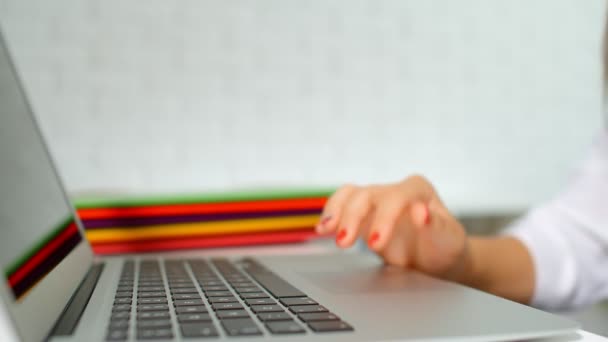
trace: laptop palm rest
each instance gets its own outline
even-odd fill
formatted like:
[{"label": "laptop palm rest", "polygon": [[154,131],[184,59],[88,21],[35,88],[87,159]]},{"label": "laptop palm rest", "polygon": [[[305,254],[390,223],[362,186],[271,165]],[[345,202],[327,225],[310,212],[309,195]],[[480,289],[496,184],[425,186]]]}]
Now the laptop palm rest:
[{"label": "laptop palm rest", "polygon": [[426,278],[415,272],[410,272],[391,266],[382,266],[378,267],[366,267],[359,269],[340,270],[319,272],[301,272],[300,275],[314,283],[319,287],[328,292],[333,293],[362,293],[366,294],[395,292],[402,293],[403,291],[414,292],[422,291],[427,292],[432,291],[437,283],[430,281]]}]

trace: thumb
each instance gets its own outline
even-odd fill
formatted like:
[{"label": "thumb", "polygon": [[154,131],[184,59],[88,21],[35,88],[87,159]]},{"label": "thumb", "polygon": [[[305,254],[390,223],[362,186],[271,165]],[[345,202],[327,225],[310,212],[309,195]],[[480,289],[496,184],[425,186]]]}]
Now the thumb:
[{"label": "thumb", "polygon": [[438,273],[442,272],[452,264],[457,257],[461,237],[458,231],[450,227],[449,220],[442,214],[446,211],[432,202],[427,203],[421,202],[416,202],[411,207],[411,217],[417,231],[417,242],[415,261],[418,267],[425,272],[434,273]]}]

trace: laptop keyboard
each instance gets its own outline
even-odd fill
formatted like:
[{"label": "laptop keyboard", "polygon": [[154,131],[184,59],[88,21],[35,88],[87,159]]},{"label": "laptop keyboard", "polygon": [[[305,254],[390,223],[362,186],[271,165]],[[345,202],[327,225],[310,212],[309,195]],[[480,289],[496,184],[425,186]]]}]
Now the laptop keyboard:
[{"label": "laptop keyboard", "polygon": [[244,259],[235,264],[224,257],[209,260],[201,259],[175,260],[125,260],[116,292],[106,339],[112,341],[126,340],[132,337],[138,340],[171,339],[177,336],[184,338],[207,338],[247,336],[280,335],[353,331],[352,327],[322,305],[251,258]]}]

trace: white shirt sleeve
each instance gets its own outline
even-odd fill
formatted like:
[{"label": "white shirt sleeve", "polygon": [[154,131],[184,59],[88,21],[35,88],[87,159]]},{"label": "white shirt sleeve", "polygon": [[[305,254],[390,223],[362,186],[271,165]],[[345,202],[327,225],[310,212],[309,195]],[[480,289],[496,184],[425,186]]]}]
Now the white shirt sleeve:
[{"label": "white shirt sleeve", "polygon": [[507,229],[505,233],[520,239],[528,248],[534,261],[536,285],[532,301],[533,306],[555,311],[573,309],[588,305],[608,297],[608,131],[604,130],[597,139],[590,154],[570,180],[565,190],[549,202],[532,210],[526,215]]}]

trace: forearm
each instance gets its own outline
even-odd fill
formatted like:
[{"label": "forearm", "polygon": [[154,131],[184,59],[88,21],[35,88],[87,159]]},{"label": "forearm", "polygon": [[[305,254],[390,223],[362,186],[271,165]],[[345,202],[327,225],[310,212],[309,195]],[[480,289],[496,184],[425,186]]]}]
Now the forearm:
[{"label": "forearm", "polygon": [[533,260],[525,245],[516,238],[508,237],[485,238],[479,237],[470,237],[468,243],[468,249],[463,277],[460,281],[465,284],[502,297],[522,303],[528,304],[532,298],[535,286],[535,274]]}]

